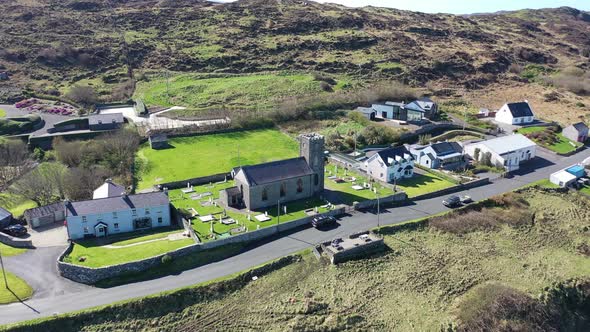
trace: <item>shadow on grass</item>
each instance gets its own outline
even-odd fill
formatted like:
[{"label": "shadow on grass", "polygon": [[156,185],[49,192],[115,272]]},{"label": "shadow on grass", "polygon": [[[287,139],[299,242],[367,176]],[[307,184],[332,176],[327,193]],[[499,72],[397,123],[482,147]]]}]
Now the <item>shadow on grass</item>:
[{"label": "shadow on grass", "polygon": [[[345,192],[341,191],[337,191],[325,188],[323,195],[330,203],[335,204],[340,204],[351,205],[355,202],[362,202],[368,200],[368,199],[360,196]],[[376,200],[376,195],[375,198]]]},{"label": "shadow on grass", "polygon": [[[287,237],[311,226],[305,225],[300,227],[273,235],[263,240],[246,243],[231,244],[216,248],[192,253],[175,259],[171,262],[166,264],[163,263],[158,266],[148,270],[140,272],[124,274],[120,276],[100,281],[93,286],[100,288],[108,288],[143,281],[155,279],[173,275],[178,275],[186,271],[227,259],[227,258],[241,254],[276,240],[283,237]],[[308,244],[314,245],[312,242]],[[295,239],[301,241],[300,239]]]},{"label": "shadow on grass", "polygon": [[138,231],[106,236],[108,237],[87,239],[78,241],[74,241],[76,245],[86,248],[90,248],[103,246],[118,242],[127,241],[146,236],[153,235],[160,233],[175,231],[183,231],[184,229],[180,227],[171,226],[167,227],[152,228],[148,230]]},{"label": "shadow on grass", "polygon": [[437,182],[435,178],[421,174],[416,174],[411,178],[402,180],[397,182],[397,185],[403,188],[416,188],[420,186],[425,186],[429,184]]},{"label": "shadow on grass", "polygon": [[32,311],[38,314],[41,313],[33,307],[28,304],[15,293],[10,287],[6,287],[11,294],[22,304],[28,308]]}]

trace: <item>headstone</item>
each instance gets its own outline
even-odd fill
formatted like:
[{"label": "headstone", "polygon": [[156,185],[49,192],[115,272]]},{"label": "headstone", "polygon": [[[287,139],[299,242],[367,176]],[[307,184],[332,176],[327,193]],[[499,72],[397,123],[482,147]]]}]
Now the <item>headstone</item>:
[{"label": "headstone", "polygon": [[251,221],[251,214],[248,214],[247,216],[247,220],[250,221]]},{"label": "headstone", "polygon": [[287,206],[285,205],[283,206],[284,214],[287,214]]},{"label": "headstone", "polygon": [[266,210],[265,212],[265,216],[267,217],[268,216],[268,212]]}]

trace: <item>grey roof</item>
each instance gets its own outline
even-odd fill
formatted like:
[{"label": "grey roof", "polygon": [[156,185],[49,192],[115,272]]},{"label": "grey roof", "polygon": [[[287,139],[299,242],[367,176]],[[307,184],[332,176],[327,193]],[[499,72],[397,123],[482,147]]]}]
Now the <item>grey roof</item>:
[{"label": "grey roof", "polygon": [[419,99],[413,102],[417,104],[424,110],[430,110],[435,103],[436,102],[432,101],[429,97],[423,97]]},{"label": "grey roof", "polygon": [[407,109],[411,110],[425,113],[426,112],[424,108],[420,105],[418,101],[414,101],[410,103],[405,105],[404,108]]},{"label": "grey roof", "polygon": [[387,105],[391,106],[395,106],[402,107],[404,106],[404,103],[400,102],[396,102],[388,101],[384,103]]},{"label": "grey roof", "polygon": [[358,111],[364,114],[370,114],[375,112],[376,111],[372,108],[366,107],[358,107],[357,110]]},{"label": "grey roof", "polygon": [[249,166],[243,166],[241,169],[250,185],[259,185],[277,182],[282,180],[314,174],[313,170],[309,166],[305,158],[301,157],[283,160]]},{"label": "grey roof", "polygon": [[154,135],[150,135],[149,138],[150,142],[166,142],[167,140],[168,139],[166,134],[152,134]]},{"label": "grey roof", "polygon": [[435,153],[439,156],[445,155],[453,153],[461,153],[463,150],[460,144],[456,142],[438,142],[440,143],[435,143],[431,145],[431,146]]},{"label": "grey roof", "polygon": [[391,165],[387,159],[391,158],[395,159],[396,156],[404,157],[404,154],[407,154],[411,156],[408,150],[403,146],[398,146],[400,147],[389,148],[381,150],[376,152],[387,166],[391,166]]},{"label": "grey roof", "polygon": [[107,179],[103,185],[94,190],[93,194],[96,199],[96,196],[102,196],[99,198],[113,197],[120,196],[126,193],[125,187],[122,186],[114,183],[109,179]]},{"label": "grey roof", "polygon": [[526,102],[518,102],[516,103],[508,103],[507,105],[513,117],[528,117],[533,116],[533,113],[528,103]]},{"label": "grey roof", "polygon": [[105,198],[75,202],[66,203],[66,210],[67,216],[79,216],[104,213],[129,210],[137,208],[147,208],[157,206],[161,206],[169,204],[169,199],[166,193],[158,191],[156,192]]},{"label": "grey roof", "polygon": [[43,217],[45,216],[52,215],[56,212],[65,210],[64,202],[58,202],[44,206],[28,209],[24,211],[24,217],[28,220],[35,218]]},{"label": "grey roof", "polygon": [[89,125],[105,124],[114,123],[122,123],[124,122],[124,118],[122,113],[107,113],[105,114],[98,114],[90,115],[89,118]]},{"label": "grey roof", "polygon": [[241,193],[240,189],[238,187],[234,186],[235,187],[230,187],[225,189],[226,192],[230,195],[236,195]]},{"label": "grey roof", "polygon": [[580,132],[587,131],[589,130],[588,126],[584,123],[583,122],[579,122],[571,125],[576,131]]},{"label": "grey roof", "polygon": [[8,211],[6,210],[1,207],[0,208],[0,220],[3,220],[7,218],[7,217],[11,217],[13,215]]}]

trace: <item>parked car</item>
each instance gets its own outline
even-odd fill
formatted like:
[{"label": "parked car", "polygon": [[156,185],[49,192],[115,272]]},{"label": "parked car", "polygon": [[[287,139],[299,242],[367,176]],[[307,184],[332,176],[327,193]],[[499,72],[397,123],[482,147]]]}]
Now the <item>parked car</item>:
[{"label": "parked car", "polygon": [[466,195],[462,196],[461,195],[460,201],[461,199],[461,203],[466,204],[472,203],[473,201],[473,200],[470,196]]},{"label": "parked car", "polygon": [[313,218],[311,223],[314,228],[318,228],[330,226],[336,224],[336,220],[334,217],[330,216],[320,216]]},{"label": "parked car", "polygon": [[17,224],[16,225],[12,225],[4,229],[3,232],[12,236],[19,237],[21,237],[27,234],[27,230],[23,225]]},{"label": "parked car", "polygon": [[447,198],[442,202],[444,206],[451,208],[456,207],[461,205],[461,199],[459,196],[453,195]]}]

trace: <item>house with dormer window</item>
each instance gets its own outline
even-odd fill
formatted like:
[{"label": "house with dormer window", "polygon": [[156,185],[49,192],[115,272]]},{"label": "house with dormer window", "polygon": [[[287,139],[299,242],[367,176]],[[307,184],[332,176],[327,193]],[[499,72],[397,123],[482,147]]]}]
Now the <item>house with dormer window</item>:
[{"label": "house with dormer window", "polygon": [[399,146],[401,147],[389,148],[373,152],[364,163],[364,169],[369,176],[377,180],[385,182],[393,182],[401,179],[413,177],[414,171],[414,160],[409,151],[403,146]]}]

